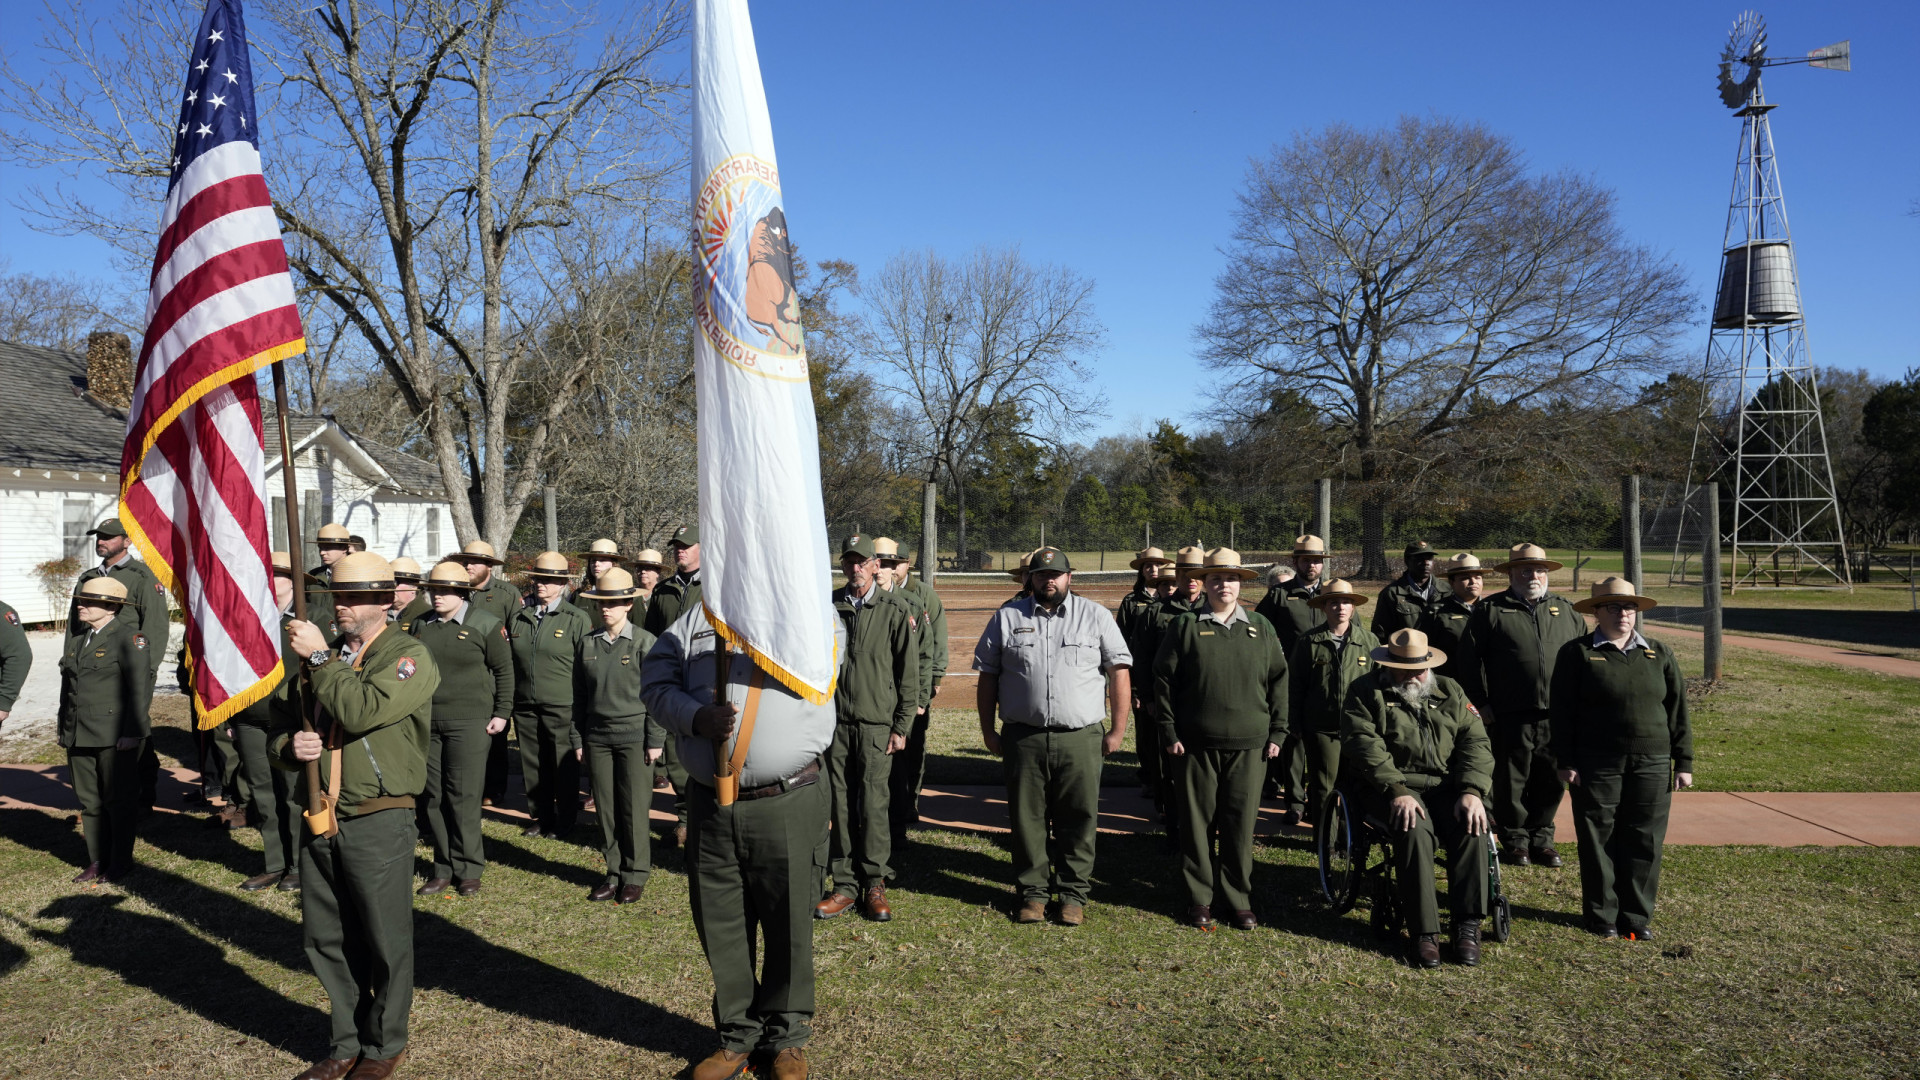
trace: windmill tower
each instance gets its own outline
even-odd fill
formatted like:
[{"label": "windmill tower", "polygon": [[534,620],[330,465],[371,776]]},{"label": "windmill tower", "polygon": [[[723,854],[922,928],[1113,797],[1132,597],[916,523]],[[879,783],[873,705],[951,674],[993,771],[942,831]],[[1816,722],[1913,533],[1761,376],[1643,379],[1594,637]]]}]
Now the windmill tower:
[{"label": "windmill tower", "polygon": [[[1763,68],[1791,64],[1850,71],[1848,41],[1789,59],[1767,58],[1765,23],[1749,11],[1736,20],[1720,64],[1720,98],[1742,121],[1703,381],[1703,405],[1694,440],[1692,476],[1719,476],[1723,490],[1722,539],[1733,555],[1729,586],[1825,584],[1851,588],[1842,524],[1820,408],[1816,375],[1809,352],[1794,251],[1768,116],[1776,106],[1766,102],[1760,80]],[[1675,567],[1683,567],[1688,555],[1677,543]],[[1738,397],[1730,406],[1723,396],[1737,387]],[[1687,507],[1695,504],[1691,479]]]}]

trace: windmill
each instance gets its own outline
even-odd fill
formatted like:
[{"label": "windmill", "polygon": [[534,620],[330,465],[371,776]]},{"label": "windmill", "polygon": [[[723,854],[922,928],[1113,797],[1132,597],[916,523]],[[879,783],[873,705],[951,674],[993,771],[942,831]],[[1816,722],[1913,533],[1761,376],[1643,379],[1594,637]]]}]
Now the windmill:
[{"label": "windmill", "polygon": [[[1765,24],[1759,15],[1746,11],[1735,22],[1719,63],[1718,96],[1741,120],[1741,134],[1724,235],[1722,261],[1714,305],[1685,507],[1697,517],[1694,477],[1719,477],[1727,494],[1723,541],[1732,551],[1731,587],[1818,583],[1851,588],[1842,524],[1820,408],[1816,375],[1809,352],[1794,251],[1771,131],[1761,78],[1765,68],[1795,64],[1841,71],[1850,70],[1850,42],[1845,41],[1790,58],[1768,57]],[[1683,576],[1688,559],[1683,528],[1676,540],[1674,572]],[[1737,387],[1738,397],[1730,407],[1724,396]]]}]

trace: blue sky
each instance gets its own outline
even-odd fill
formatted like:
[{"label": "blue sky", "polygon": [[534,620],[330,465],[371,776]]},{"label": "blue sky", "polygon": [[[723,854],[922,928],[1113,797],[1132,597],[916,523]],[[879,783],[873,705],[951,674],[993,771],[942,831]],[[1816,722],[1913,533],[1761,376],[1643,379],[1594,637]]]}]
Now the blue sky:
[{"label": "blue sky", "polygon": [[[1582,171],[1615,190],[1629,236],[1680,260],[1706,303],[1717,263],[1739,126],[1714,93],[1717,55],[1739,6],[1686,1],[1646,4],[1000,3],[762,2],[753,13],[793,233],[809,256],[847,258],[872,271],[894,252],[925,247],[960,256],[976,246],[1018,244],[1031,259],[1064,264],[1093,279],[1109,345],[1096,361],[1112,408],[1098,431],[1119,431],[1203,408],[1211,377],[1194,361],[1193,327],[1204,318],[1247,161],[1296,132],[1337,121],[1376,127],[1405,112],[1475,119],[1512,138],[1538,169]],[[1776,142],[1799,255],[1814,360],[1893,377],[1920,363],[1910,312],[1920,291],[1920,143],[1911,104],[1920,98],[1920,3],[1825,1],[1767,6],[1772,54],[1782,57],[1851,37],[1857,70],[1844,74],[1791,67],[1768,78]],[[0,239],[16,270],[86,269],[103,261],[94,244],[30,234],[8,206],[0,209]],[[0,186],[16,191],[23,174],[0,167]]]}]

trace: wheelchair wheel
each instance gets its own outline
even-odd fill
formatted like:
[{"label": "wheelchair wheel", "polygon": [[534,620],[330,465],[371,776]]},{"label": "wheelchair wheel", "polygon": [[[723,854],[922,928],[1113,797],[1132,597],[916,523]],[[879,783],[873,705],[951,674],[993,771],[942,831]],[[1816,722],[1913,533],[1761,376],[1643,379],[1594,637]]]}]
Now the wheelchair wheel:
[{"label": "wheelchair wheel", "polygon": [[1358,901],[1368,853],[1367,843],[1357,835],[1352,807],[1342,792],[1336,789],[1330,797],[1314,830],[1321,888],[1325,900],[1336,914],[1342,914],[1352,909]]},{"label": "wheelchair wheel", "polygon": [[1508,940],[1511,929],[1511,904],[1503,890],[1501,865],[1499,860],[1497,843],[1489,832],[1488,878],[1489,924],[1486,935],[1489,941],[1504,942]]},{"label": "wheelchair wheel", "polygon": [[1497,897],[1491,905],[1491,917],[1487,936],[1489,940],[1498,943],[1505,943],[1510,937],[1512,917],[1510,901],[1503,895]]},{"label": "wheelchair wheel", "polygon": [[1383,866],[1373,879],[1370,913],[1370,923],[1376,935],[1383,939],[1396,937],[1401,929],[1402,919],[1397,895],[1391,873]]}]

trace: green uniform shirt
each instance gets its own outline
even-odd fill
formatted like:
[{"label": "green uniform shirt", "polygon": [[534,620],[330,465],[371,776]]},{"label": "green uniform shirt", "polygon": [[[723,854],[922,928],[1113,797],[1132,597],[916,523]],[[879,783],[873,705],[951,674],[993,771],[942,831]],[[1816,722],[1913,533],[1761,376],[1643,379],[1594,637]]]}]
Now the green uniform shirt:
[{"label": "green uniform shirt", "polygon": [[918,646],[920,690],[916,708],[927,709],[940,680],[946,674],[948,659],[948,641],[944,605],[936,592],[917,579],[911,578],[897,587],[891,593],[908,605],[914,617]]},{"label": "green uniform shirt", "polygon": [[835,700],[838,723],[889,725],[894,734],[909,735],[918,705],[918,645],[913,615],[906,603],[875,585],[870,596],[856,607],[846,586],[833,591],[832,600],[847,632],[846,657],[840,674]]},{"label": "green uniform shirt", "polygon": [[503,628],[513,612],[523,606],[523,600],[518,590],[501,576],[500,567],[495,567],[486,586],[477,588],[468,594],[467,600],[470,607],[490,614]]},{"label": "green uniform shirt", "polygon": [[32,665],[32,651],[17,611],[6,603],[0,601],[0,711],[9,711],[13,708]]},{"label": "green uniform shirt", "polygon": [[1376,665],[1374,671],[1354,684],[1348,696],[1343,718],[1342,755],[1345,767],[1378,794],[1395,797],[1426,791],[1447,784],[1485,798],[1491,788],[1493,765],[1490,743],[1479,717],[1456,681],[1436,674],[1430,695],[1417,707],[1408,705],[1390,690],[1390,676]]},{"label": "green uniform shirt", "polygon": [[689,578],[677,574],[664,578],[658,583],[648,604],[642,628],[657,639],[669,627],[690,607],[699,606],[702,602],[702,592],[698,571],[694,571]]},{"label": "green uniform shirt", "polygon": [[1457,595],[1450,593],[1435,609],[1428,613],[1424,621],[1418,628],[1428,635],[1430,645],[1446,654],[1448,660],[1435,672],[1457,680],[1461,678],[1460,671],[1461,641],[1475,606],[1464,603]]},{"label": "green uniform shirt", "polygon": [[525,606],[512,614],[507,627],[514,663],[516,705],[523,708],[539,706],[572,706],[574,699],[574,670],[580,642],[594,631],[596,620],[577,607],[561,599],[551,612],[540,606]]},{"label": "green uniform shirt", "polygon": [[1693,752],[1684,678],[1671,648],[1663,643],[1636,636],[1625,651],[1589,636],[1566,643],[1557,657],[1551,684],[1552,745],[1556,760],[1569,766],[1589,756],[1644,755],[1672,756],[1676,771],[1692,772]]},{"label": "green uniform shirt", "polygon": [[1436,575],[1427,579],[1427,591],[1425,596],[1413,586],[1404,573],[1383,590],[1378,598],[1371,625],[1374,636],[1384,642],[1396,631],[1402,629],[1420,629],[1429,616],[1451,593]]},{"label": "green uniform shirt", "polygon": [[431,613],[433,607],[423,588],[418,596],[396,615],[391,621],[404,625],[420,617]]},{"label": "green uniform shirt", "polygon": [[1269,591],[1254,610],[1268,619],[1279,635],[1283,647],[1288,654],[1307,633],[1325,622],[1323,612],[1305,602],[1319,592],[1320,582],[1307,583],[1296,577]]},{"label": "green uniform shirt", "polygon": [[[402,630],[387,625],[356,658],[338,658],[310,672],[314,695],[322,711],[319,729],[323,736],[339,743],[342,775],[338,813],[353,817],[364,800],[380,797],[416,797],[424,791],[432,702],[442,677],[427,646]],[[274,737],[269,750],[284,766],[303,772],[295,798],[303,805],[309,805],[303,766],[291,756],[291,731]],[[323,752],[319,762],[322,788],[331,784],[331,752]]]},{"label": "green uniform shirt", "polygon": [[504,625],[488,612],[476,609],[470,602],[451,618],[430,613],[409,623],[403,628],[427,646],[440,673],[440,683],[433,697],[433,721],[440,723],[511,717],[515,691],[513,656]]},{"label": "green uniform shirt", "polygon": [[114,618],[96,632],[83,627],[83,633],[67,638],[59,666],[63,681],[56,725],[59,745],[68,748],[111,747],[119,738],[145,738],[151,731],[149,711],[153,687],[153,666],[150,655],[158,648],[136,628]]},{"label": "green uniform shirt", "polygon": [[1116,621],[1131,650],[1135,646],[1136,623],[1155,600],[1153,589],[1143,582],[1137,582],[1132,590],[1120,601],[1116,613]]},{"label": "green uniform shirt", "polygon": [[610,637],[604,628],[581,639],[574,669],[574,722],[584,742],[597,745],[620,745],[644,741],[648,750],[664,747],[664,728],[648,722],[648,713],[641,696],[643,659],[656,640],[654,635],[627,622],[617,637]]},{"label": "green uniform shirt", "polygon": [[1289,660],[1290,705],[1289,714],[1291,728],[1296,734],[1315,733],[1338,735],[1341,731],[1345,701],[1350,686],[1373,669],[1370,653],[1380,642],[1364,627],[1350,622],[1344,646],[1336,646],[1329,628],[1324,624],[1312,630],[1295,645]]},{"label": "green uniform shirt", "polygon": [[1533,606],[1506,590],[1477,602],[1460,642],[1456,668],[1460,682],[1475,705],[1483,711],[1490,710],[1496,721],[1505,713],[1546,712],[1550,705],[1550,681],[1556,657],[1565,643],[1588,634],[1586,620],[1565,597],[1549,593]]},{"label": "green uniform shirt", "polygon": [[1181,742],[1188,749],[1245,750],[1283,741],[1288,719],[1288,668],[1277,633],[1265,617],[1237,607],[1225,626],[1208,614],[1187,611],[1173,621],[1162,637],[1154,661],[1156,716],[1166,743]]},{"label": "green uniform shirt", "polygon": [[118,565],[112,567],[96,566],[81,573],[76,582],[75,599],[70,602],[67,625],[69,638],[85,633],[87,628],[77,614],[79,587],[96,577],[109,576],[120,582],[127,589],[127,602],[119,606],[115,619],[144,635],[149,643],[147,651],[150,678],[157,678],[170,633],[167,595],[163,586],[144,563],[133,557],[130,548]]}]

